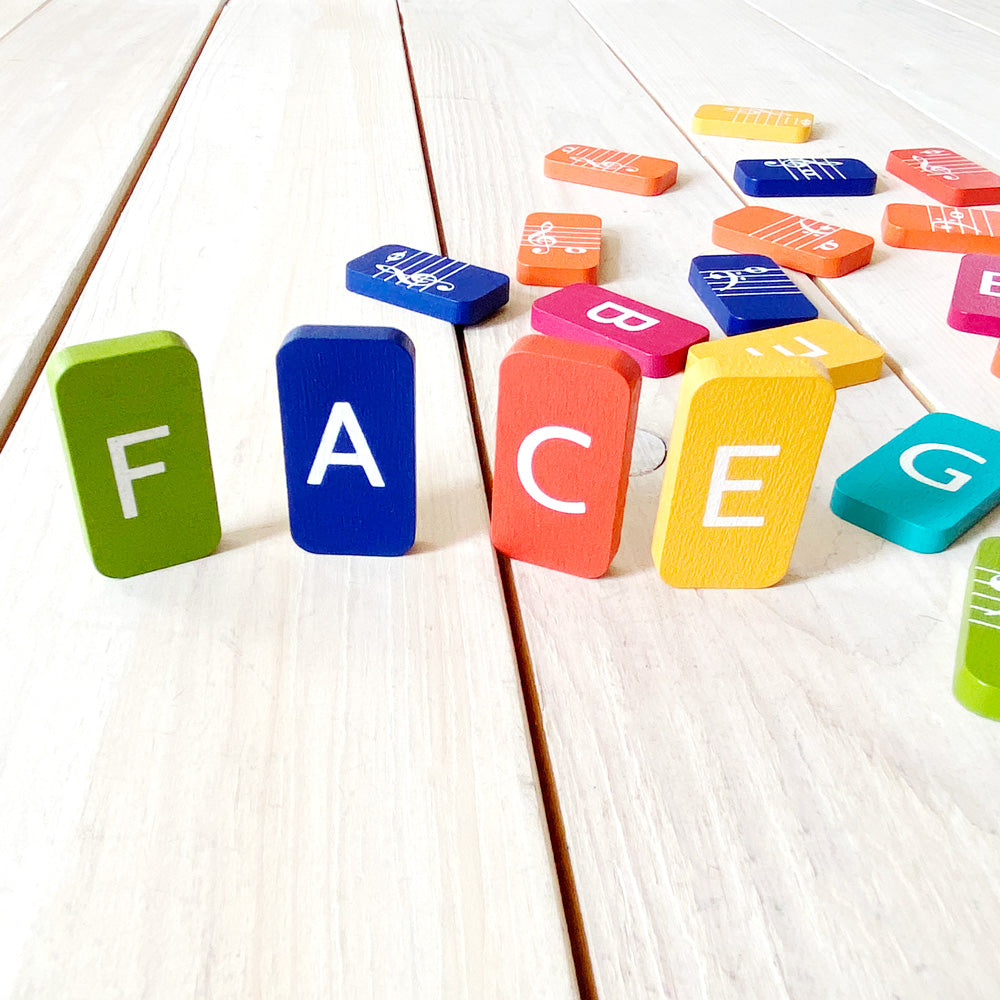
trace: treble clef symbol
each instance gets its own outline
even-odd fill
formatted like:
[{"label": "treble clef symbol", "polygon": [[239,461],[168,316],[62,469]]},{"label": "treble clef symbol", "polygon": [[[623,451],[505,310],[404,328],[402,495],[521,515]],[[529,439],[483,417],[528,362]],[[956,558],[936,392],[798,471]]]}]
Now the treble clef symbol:
[{"label": "treble clef symbol", "polygon": [[533,233],[528,237],[528,241],[532,246],[532,252],[536,254],[547,254],[551,248],[557,243],[556,237],[551,235],[554,227],[550,220],[546,220],[541,225],[537,231]]}]

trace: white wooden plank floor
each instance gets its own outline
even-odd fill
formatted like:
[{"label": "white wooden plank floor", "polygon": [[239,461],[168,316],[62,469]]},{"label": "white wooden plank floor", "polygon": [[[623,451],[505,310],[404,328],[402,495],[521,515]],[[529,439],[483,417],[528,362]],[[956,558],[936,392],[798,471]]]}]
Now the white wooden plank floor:
[{"label": "white wooden plank floor", "polygon": [[[788,577],[769,591],[680,591],[661,583],[648,556],[662,469],[632,475],[620,552],[604,579],[582,580],[493,557],[486,512],[500,358],[529,327],[530,301],[547,290],[512,284],[511,304],[483,325],[462,330],[345,292],[343,264],[384,241],[431,248],[511,274],[524,215],[539,209],[591,211],[605,219],[601,284],[716,328],[686,282],[690,257],[711,251],[711,220],[749,201],[731,182],[736,158],[794,154],[859,156],[881,172],[873,198],[782,201],[781,206],[876,235],[885,203],[928,200],[882,170],[888,149],[934,143],[1000,168],[996,13],[974,0],[881,0],[824,7],[773,0],[477,0],[229,0],[215,24],[216,3],[8,2],[0,5],[0,387],[13,428],[0,456],[7,525],[0,544],[0,996],[21,998],[486,997],[992,998],[1000,970],[987,930],[1000,920],[1000,729],[956,704],[949,690],[965,575],[977,540],[999,531],[995,513],[940,555],[913,554],[836,519],[827,506],[835,477],[933,407],[1000,427],[992,339],[954,332],[944,322],[958,256],[878,247],[872,265],[839,280],[798,280],[825,317],[845,319],[886,346],[889,362],[878,382],[841,391]],[[45,385],[17,409],[50,345],[169,327],[186,338],[200,362],[225,538],[218,554],[124,582],[100,578],[85,555]],[[321,558],[297,550],[288,536],[272,356],[286,331],[301,322],[395,324],[418,344],[418,546],[401,560]],[[587,142],[679,160],[678,186],[650,200],[544,179],[542,155],[565,142]],[[817,137],[804,148],[692,135],[689,120],[701,102],[812,109]],[[679,379],[644,382],[639,427],[667,440]]]}]

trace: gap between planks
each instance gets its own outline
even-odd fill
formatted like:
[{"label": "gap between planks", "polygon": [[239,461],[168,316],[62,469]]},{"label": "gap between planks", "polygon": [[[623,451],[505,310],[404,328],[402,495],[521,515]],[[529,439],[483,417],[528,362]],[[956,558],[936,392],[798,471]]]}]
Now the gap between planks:
[{"label": "gap between planks", "polygon": [[[145,143],[141,145],[112,200],[102,226],[95,233],[70,276],[49,317],[49,335],[39,361],[28,378],[5,424],[0,430],[0,452],[4,448],[22,412],[62,334],[113,233],[173,114],[181,96],[229,0],[220,0],[205,29],[166,100],[153,121]],[[18,23],[23,23],[52,0],[46,1]]]},{"label": "gap between planks", "polygon": [[[498,568],[517,665],[519,681],[545,817],[571,949],[578,989],[582,1000],[598,1000],[595,978],[553,770],[544,728],[541,705],[509,559],[496,552]],[[440,254],[447,255],[448,251],[422,114],[419,96],[407,39],[404,18],[398,0],[396,5],[402,44],[437,234]],[[488,508],[492,515],[492,477],[472,370],[466,346],[464,327],[454,326],[456,338]]]}]

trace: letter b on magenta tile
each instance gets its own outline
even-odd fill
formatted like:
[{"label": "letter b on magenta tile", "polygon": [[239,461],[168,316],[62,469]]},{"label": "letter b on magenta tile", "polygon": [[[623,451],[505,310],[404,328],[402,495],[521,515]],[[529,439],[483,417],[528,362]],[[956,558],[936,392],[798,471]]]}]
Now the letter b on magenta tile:
[{"label": "letter b on magenta tile", "polygon": [[374,327],[302,326],[288,334],[277,354],[277,371],[291,535],[298,546],[315,554],[402,556],[414,544],[416,515],[414,347],[410,339],[399,330]]}]

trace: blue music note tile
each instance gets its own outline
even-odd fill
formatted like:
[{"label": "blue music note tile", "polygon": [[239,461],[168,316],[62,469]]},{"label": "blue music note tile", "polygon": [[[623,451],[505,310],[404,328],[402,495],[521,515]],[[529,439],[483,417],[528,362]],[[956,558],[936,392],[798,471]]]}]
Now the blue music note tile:
[{"label": "blue music note tile", "polygon": [[704,255],[693,258],[689,274],[689,283],[726,335],[733,335],[816,319],[819,311],[770,257],[754,254],[736,255]]},{"label": "blue music note tile", "polygon": [[503,274],[436,254],[400,245],[384,245],[349,262],[346,271],[346,286],[348,290],[460,325],[471,325],[480,322],[501,308],[509,299],[509,278]]},{"label": "blue music note tile", "polygon": [[734,178],[740,189],[751,196],[762,197],[834,196],[866,196],[874,193],[877,179],[876,173],[862,161],[856,159],[800,158],[780,158],[764,160],[739,160],[735,165]]}]

